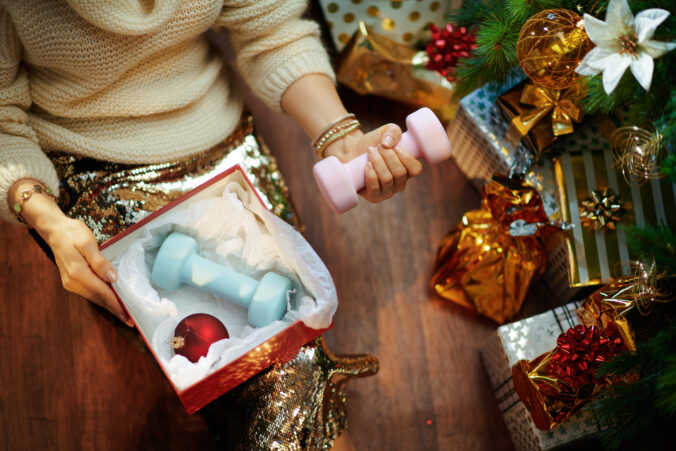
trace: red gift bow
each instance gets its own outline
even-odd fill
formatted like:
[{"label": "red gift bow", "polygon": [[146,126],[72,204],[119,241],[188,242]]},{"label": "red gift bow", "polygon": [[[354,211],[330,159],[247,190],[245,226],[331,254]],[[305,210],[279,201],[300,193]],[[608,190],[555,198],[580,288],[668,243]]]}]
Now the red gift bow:
[{"label": "red gift bow", "polygon": [[579,325],[560,335],[557,340],[557,347],[553,352],[550,362],[547,367],[547,372],[558,379],[564,382],[574,390],[591,383],[604,383],[595,376],[596,369],[602,364],[621,352],[627,349],[614,322],[610,322],[603,330],[595,326],[587,327]]},{"label": "red gift bow", "polygon": [[467,28],[463,26],[455,28],[449,23],[444,28],[439,28],[430,23],[429,28],[432,33],[432,40],[426,45],[426,50],[429,60],[425,67],[438,72],[450,82],[454,82],[455,68],[459,59],[469,57],[471,51],[477,47],[475,43],[476,39],[474,33],[468,32]]}]

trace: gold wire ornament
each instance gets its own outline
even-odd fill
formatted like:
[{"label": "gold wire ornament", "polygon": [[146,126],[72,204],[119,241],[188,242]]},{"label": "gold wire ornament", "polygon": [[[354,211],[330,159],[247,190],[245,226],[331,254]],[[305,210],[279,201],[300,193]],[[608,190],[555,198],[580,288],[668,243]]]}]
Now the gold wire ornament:
[{"label": "gold wire ornament", "polygon": [[610,142],[616,167],[620,167],[627,183],[640,186],[648,180],[661,178],[660,165],[665,155],[661,152],[662,142],[662,136],[657,132],[652,132],[636,126],[624,126],[615,130],[611,136]]},{"label": "gold wire ornament", "polygon": [[526,21],[520,32],[516,46],[517,58],[526,75],[539,85],[552,89],[564,89],[573,85],[577,79],[575,70],[584,57],[592,49],[592,43],[584,29],[583,18],[574,12],[566,9],[554,9],[542,11],[536,14]]},{"label": "gold wire ornament", "polygon": [[646,258],[641,260],[620,261],[616,263],[614,267],[615,279],[618,281],[630,281],[635,282],[623,291],[623,298],[630,299],[623,307],[619,301],[615,303],[620,312],[623,316],[630,308],[635,308],[641,315],[646,316],[652,311],[656,303],[662,303],[674,301],[674,293],[669,284],[664,283],[665,273],[659,272],[654,258]]}]

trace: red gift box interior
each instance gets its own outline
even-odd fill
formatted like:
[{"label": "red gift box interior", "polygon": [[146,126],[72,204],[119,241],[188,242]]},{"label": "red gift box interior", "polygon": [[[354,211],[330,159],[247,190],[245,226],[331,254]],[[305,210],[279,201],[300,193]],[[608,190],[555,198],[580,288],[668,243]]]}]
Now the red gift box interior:
[{"label": "red gift box interior", "polygon": [[[295,322],[278,334],[257,346],[238,358],[185,389],[180,391],[171,380],[169,375],[150,345],[149,339],[138,327],[138,323],[116,291],[118,299],[136,325],[143,339],[189,414],[196,412],[207,404],[276,362],[289,356],[306,343],[329,329],[313,329],[308,327],[300,320]],[[240,166],[236,165],[166,205],[101,245],[102,254],[110,260],[121,254],[142,232],[145,226],[161,215],[183,203],[220,195],[225,184],[231,181],[236,181],[254,192],[264,209],[264,203]]]}]

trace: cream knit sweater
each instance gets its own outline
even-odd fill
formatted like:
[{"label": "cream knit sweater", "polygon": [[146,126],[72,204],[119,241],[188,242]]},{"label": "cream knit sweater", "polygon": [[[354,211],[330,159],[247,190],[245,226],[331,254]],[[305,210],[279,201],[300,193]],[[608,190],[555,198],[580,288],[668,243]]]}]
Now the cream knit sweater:
[{"label": "cream knit sweater", "polygon": [[299,18],[307,5],[301,0],[0,0],[0,200],[0,218],[16,222],[8,203],[8,190],[16,180],[33,177],[58,192],[57,174],[43,151],[60,151],[122,163],[152,163],[173,160],[208,149],[233,131],[244,106],[227,78],[220,55],[211,48],[204,32],[210,29],[226,29],[236,54],[238,68],[255,93],[273,109],[279,111],[281,95],[295,80],[308,73],[322,73],[335,78],[318,36],[317,24]]}]

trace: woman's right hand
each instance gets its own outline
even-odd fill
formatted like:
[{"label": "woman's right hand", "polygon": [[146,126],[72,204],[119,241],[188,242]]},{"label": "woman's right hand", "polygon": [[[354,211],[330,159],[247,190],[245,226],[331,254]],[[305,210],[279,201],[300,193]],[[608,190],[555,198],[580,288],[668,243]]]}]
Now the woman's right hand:
[{"label": "woman's right hand", "polygon": [[[40,235],[50,247],[54,255],[64,288],[68,291],[78,294],[108,310],[129,326],[133,328],[133,323],[124,310],[110,286],[106,282],[114,282],[118,277],[112,265],[101,253],[93,233],[83,222],[66,216],[52,199],[43,194],[31,196],[30,201],[23,203],[22,216]],[[22,180],[13,185],[10,191],[10,203],[19,196],[20,192],[33,186],[37,182]]]}]

